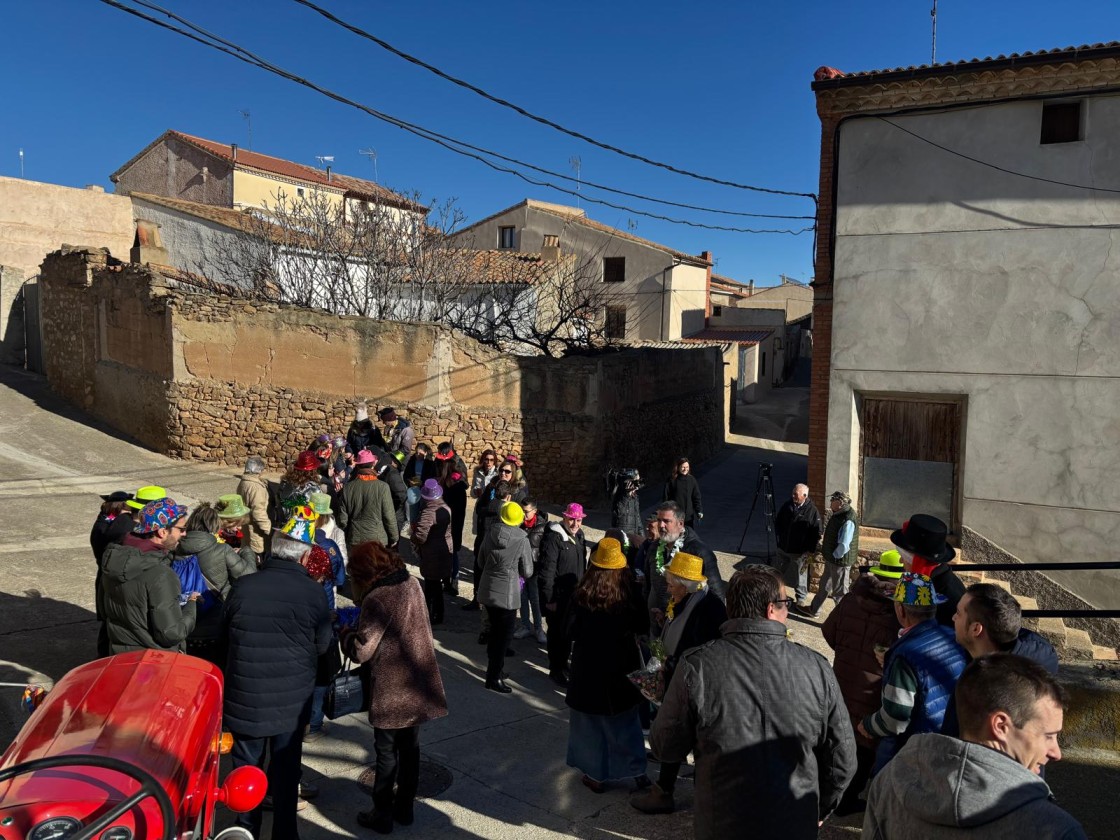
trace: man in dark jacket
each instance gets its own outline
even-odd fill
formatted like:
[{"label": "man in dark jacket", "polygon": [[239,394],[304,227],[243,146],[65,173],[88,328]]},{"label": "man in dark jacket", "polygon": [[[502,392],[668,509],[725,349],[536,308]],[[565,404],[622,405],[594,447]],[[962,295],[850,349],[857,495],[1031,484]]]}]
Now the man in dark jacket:
[{"label": "man in dark jacket", "polygon": [[395,461],[390,455],[387,454],[377,459],[376,468],[378,478],[385,483],[389,488],[397,523],[397,534],[402,533],[406,522],[407,490],[405,480]]},{"label": "man in dark jacket", "polygon": [[819,822],[834,810],[855,769],[855,749],[851,727],[834,674],[824,657],[785,638],[789,601],[777,571],[765,566],[750,566],[733,576],[727,594],[728,621],[721,628],[722,638],[685,653],[679,661],[650,734],[652,751],[663,761],[683,761],[691,750],[696,758],[694,827],[696,840],[716,840],[743,835],[748,826],[751,837],[816,838]]},{"label": "man in dark jacket", "polygon": [[660,625],[656,615],[656,611],[665,612],[669,598],[664,575],[664,570],[678,551],[701,557],[703,561],[703,573],[707,580],[707,588],[722,600],[726,598],[726,584],[722,577],[715,554],[697,535],[693,530],[685,525],[683,510],[672,501],[659,504],[656,509],[659,539],[655,548],[647,554],[648,568],[644,570],[643,588],[651,618],[651,637]]},{"label": "man in dark jacket", "polygon": [[784,503],[775,516],[775,535],[777,546],[777,557],[774,565],[782,575],[787,587],[794,589],[797,604],[802,604],[808,593],[808,564],[812,553],[816,551],[822,532],[820,515],[809,495],[809,488],[804,484],[796,484],[790,498]]},{"label": "man in dark jacket", "polygon": [[587,566],[587,548],[581,525],[585,515],[582,505],[570,502],[563,513],[560,523],[549,523],[540,543],[538,581],[542,610],[547,621],[547,641],[550,676],[558,685],[564,686],[568,683],[567,671],[571,648],[571,639],[566,625],[569,602]]},{"label": "man in dark jacket", "polygon": [[110,544],[103,555],[101,565],[100,613],[104,619],[109,654],[144,649],[182,651],[185,640],[195,626],[197,593],[182,593],[179,578],[172,569],[170,553],[178,544],[185,531],[186,508],[168,498],[147,504],[135,516],[133,531],[119,544]]},{"label": "man in dark jacket", "polygon": [[[271,553],[258,573],[241,579],[226,602],[225,623],[229,650],[226,672],[224,723],[234,735],[233,766],[264,766],[266,747],[271,756],[268,769],[268,788],[274,805],[273,839],[288,840],[298,838],[296,819],[303,731],[309,719],[318,659],[327,650],[332,637],[331,620],[324,588],[309,577],[306,568],[313,542],[312,522],[298,515],[272,534]],[[237,823],[259,838],[262,817],[261,808],[237,816]]]}]

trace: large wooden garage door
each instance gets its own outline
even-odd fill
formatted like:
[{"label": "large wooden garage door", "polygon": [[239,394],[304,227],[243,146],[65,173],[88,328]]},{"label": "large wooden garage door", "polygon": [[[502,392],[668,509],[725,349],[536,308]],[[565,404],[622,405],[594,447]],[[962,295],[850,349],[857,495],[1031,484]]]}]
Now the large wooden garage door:
[{"label": "large wooden garage door", "polygon": [[862,524],[873,527],[896,528],[912,514],[920,512],[934,515],[946,522],[954,533],[959,533],[959,490],[964,399],[898,397],[863,397],[861,401],[860,504]]}]

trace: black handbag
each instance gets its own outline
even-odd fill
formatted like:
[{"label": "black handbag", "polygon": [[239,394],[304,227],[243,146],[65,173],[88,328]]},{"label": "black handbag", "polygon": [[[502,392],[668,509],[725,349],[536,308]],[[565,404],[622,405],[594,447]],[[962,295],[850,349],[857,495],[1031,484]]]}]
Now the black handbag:
[{"label": "black handbag", "polygon": [[332,721],[347,715],[370,710],[370,700],[368,684],[369,668],[365,665],[349,669],[350,661],[344,657],[341,668],[329,684],[324,702],[324,715]]}]

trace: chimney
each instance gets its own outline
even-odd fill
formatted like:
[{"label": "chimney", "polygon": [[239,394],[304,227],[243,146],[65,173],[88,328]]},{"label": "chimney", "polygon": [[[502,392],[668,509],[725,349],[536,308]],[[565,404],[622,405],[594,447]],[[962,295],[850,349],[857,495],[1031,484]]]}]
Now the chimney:
[{"label": "chimney", "polygon": [[331,177],[331,167],[328,165],[326,168],[326,177],[328,182],[331,182],[332,178]]},{"label": "chimney", "polygon": [[100,185],[96,184],[89,184],[85,186],[85,190],[95,192],[104,193],[105,191],[104,187]]},{"label": "chimney", "polygon": [[134,263],[149,263],[161,265],[169,265],[169,256],[162,243],[158,224],[142,219],[137,219],[133,246],[130,251],[130,261]]},{"label": "chimney", "polygon": [[238,148],[237,144],[231,143],[230,146],[231,152],[231,156],[233,161],[237,161],[238,153]]},{"label": "chimney", "polygon": [[752,296],[755,292],[755,282],[753,278],[749,280],[748,289],[748,296]]},{"label": "chimney", "polygon": [[558,235],[544,234],[540,255],[543,262],[558,262],[560,258],[560,243]]}]

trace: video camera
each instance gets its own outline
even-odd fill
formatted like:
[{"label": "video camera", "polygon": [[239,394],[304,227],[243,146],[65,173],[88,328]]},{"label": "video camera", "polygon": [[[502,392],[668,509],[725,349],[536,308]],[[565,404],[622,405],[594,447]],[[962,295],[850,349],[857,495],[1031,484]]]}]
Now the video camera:
[{"label": "video camera", "polygon": [[644,483],[637,468],[611,468],[607,474],[607,488],[611,498],[627,493],[635,492],[643,487]]}]

